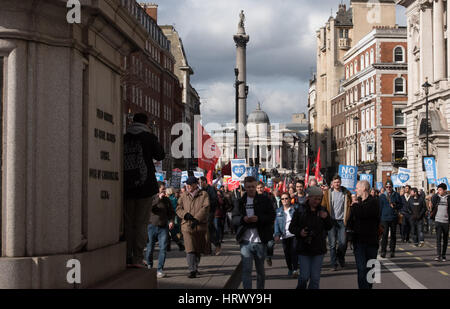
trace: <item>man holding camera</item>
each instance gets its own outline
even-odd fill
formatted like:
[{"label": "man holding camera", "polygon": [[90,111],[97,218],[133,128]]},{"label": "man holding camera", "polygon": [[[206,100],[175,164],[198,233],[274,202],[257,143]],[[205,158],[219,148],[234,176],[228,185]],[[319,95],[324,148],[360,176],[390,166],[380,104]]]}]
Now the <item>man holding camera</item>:
[{"label": "man holding camera", "polygon": [[294,214],[288,231],[297,237],[297,252],[299,256],[299,263],[300,273],[298,279],[298,284],[297,289],[306,289],[308,284],[308,289],[319,289],[320,277],[321,270],[324,256],[326,252],[326,239],[327,233],[332,227],[332,222],[327,209],[321,206],[323,195],[322,189],[316,185],[307,189],[307,200],[304,207],[299,207]]},{"label": "man holding camera", "polygon": [[372,284],[367,281],[367,274],[370,269],[366,267],[369,260],[376,260],[377,256],[379,239],[380,213],[380,208],[376,199],[369,194],[370,186],[369,182],[364,180],[357,183],[356,190],[358,198],[358,202],[353,205],[351,209],[350,216],[347,223],[348,240],[352,242],[358,273],[358,283],[359,289],[372,289]]},{"label": "man holding camera", "polygon": [[190,176],[186,182],[186,191],[180,196],[176,212],[179,217],[182,218],[181,229],[183,235],[189,271],[190,271],[189,278],[195,278],[198,274],[198,267],[200,260],[201,254],[209,254],[209,244],[207,240],[206,233],[208,233],[208,219],[210,208],[210,203],[207,191],[201,191],[198,186],[198,181],[196,177]]}]

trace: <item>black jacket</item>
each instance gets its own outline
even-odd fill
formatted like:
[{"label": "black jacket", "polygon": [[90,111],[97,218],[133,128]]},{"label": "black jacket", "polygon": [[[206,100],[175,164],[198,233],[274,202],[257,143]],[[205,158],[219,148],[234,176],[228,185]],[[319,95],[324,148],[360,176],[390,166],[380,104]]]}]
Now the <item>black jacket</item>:
[{"label": "black jacket", "polygon": [[378,204],[378,200],[373,197],[369,195],[369,196],[366,200],[353,204],[347,226],[347,231],[353,231],[353,242],[366,244],[368,245],[377,246],[379,241],[378,234],[380,223],[380,207]]},{"label": "black jacket", "polygon": [[165,153],[163,148],[154,134],[146,132],[142,132],[137,134],[126,133],[124,137],[124,144],[130,139],[136,139],[140,140],[143,150],[144,160],[147,167],[147,180],[141,188],[130,190],[124,190],[125,199],[141,199],[151,197],[158,193],[158,186],[155,174],[156,170],[154,165],[153,160],[162,161],[165,157]]},{"label": "black jacket", "polygon": [[245,231],[250,228],[257,228],[259,236],[262,242],[266,244],[268,241],[273,240],[273,225],[275,220],[276,214],[272,204],[269,198],[263,195],[256,195],[253,202],[255,215],[258,217],[258,222],[249,224],[243,220],[247,215],[246,209],[247,197],[247,193],[245,193],[243,197],[235,202],[232,214],[232,223],[236,230],[236,238],[238,242],[241,242]]},{"label": "black jacket", "polygon": [[416,199],[412,197],[411,197],[408,202],[409,203],[409,207],[412,211],[412,219],[416,221],[419,221],[423,219],[427,209],[423,198],[419,197]]},{"label": "black jacket", "polygon": [[[319,205],[316,211],[312,212],[308,200],[304,205],[300,205],[294,213],[291,223],[288,230],[297,237],[297,254],[302,255],[311,256],[322,255],[327,252],[326,243],[327,232],[332,228],[332,221],[327,209]],[[300,234],[305,227],[310,231],[310,236],[305,238],[301,237]],[[320,211],[325,211],[328,215],[324,220],[319,216]]]},{"label": "black jacket", "polygon": [[[440,197],[439,194],[436,194],[432,196],[431,200],[432,204],[431,217],[432,220],[435,220],[436,215],[438,210],[438,206],[440,201]],[[448,215],[450,219],[450,195],[447,195],[448,214]]]}]

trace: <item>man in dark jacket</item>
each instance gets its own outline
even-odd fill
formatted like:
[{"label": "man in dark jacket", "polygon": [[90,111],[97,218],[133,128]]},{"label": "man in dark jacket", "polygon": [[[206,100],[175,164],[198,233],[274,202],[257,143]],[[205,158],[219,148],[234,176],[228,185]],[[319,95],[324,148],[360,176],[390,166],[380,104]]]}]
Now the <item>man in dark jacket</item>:
[{"label": "man in dark jacket", "polygon": [[124,138],[124,195],[125,199],[124,214],[124,234],[127,244],[127,265],[130,267],[144,268],[143,261],[144,257],[143,250],[145,246],[147,237],[146,232],[150,213],[149,213],[154,195],[158,193],[158,188],[153,160],[162,161],[165,157],[165,153],[163,148],[154,134],[152,134],[148,126],[148,117],[144,114],[135,114],[133,124],[128,128]]},{"label": "man in dark jacket", "polygon": [[423,247],[424,243],[424,237],[423,230],[424,218],[426,211],[426,207],[424,199],[420,196],[417,188],[412,188],[410,192],[410,197],[408,201],[409,204],[408,207],[411,211],[410,225],[411,225],[414,238],[414,242],[416,247]]},{"label": "man in dark jacket", "polygon": [[386,257],[386,253],[389,230],[391,236],[390,240],[390,244],[391,258],[395,257],[396,241],[396,236],[398,220],[398,213],[402,206],[400,196],[397,192],[393,191],[393,183],[389,179],[386,183],[386,192],[380,195],[379,200],[380,207],[381,213],[381,224],[384,231],[381,243],[381,257],[384,258]]},{"label": "man in dark jacket", "polygon": [[350,237],[349,241],[352,241],[358,274],[358,283],[359,289],[372,289],[372,283],[368,280],[367,276],[369,269],[367,266],[368,261],[377,259],[378,246],[379,242],[380,209],[376,199],[369,194],[370,186],[369,181],[359,181],[356,188],[358,199],[358,203],[353,205],[350,212],[350,216],[348,221],[347,228]]},{"label": "man in dark jacket", "polygon": [[[433,195],[431,199],[432,206],[431,215],[431,219],[435,221],[436,235],[437,246],[436,247],[438,256],[434,259],[437,261],[446,262],[446,253],[448,244],[449,230],[450,206],[450,198],[446,191],[447,191],[447,186],[443,183],[437,186],[437,194]],[[444,241],[441,245],[441,238]]]},{"label": "man in dark jacket", "polygon": [[233,224],[236,228],[236,238],[240,245],[240,249],[242,261],[242,280],[244,289],[252,289],[252,278],[253,260],[255,260],[255,264],[257,275],[257,289],[264,289],[265,279],[264,261],[267,250],[267,243],[273,239],[273,225],[275,218],[275,211],[271,202],[266,196],[257,194],[256,190],[257,180],[253,177],[245,177],[244,184],[246,192],[243,197],[235,202],[232,219]]},{"label": "man in dark jacket", "polygon": [[145,260],[149,269],[153,268],[153,253],[155,244],[157,239],[160,247],[159,253],[157,273],[157,278],[163,278],[166,276],[163,272],[166,256],[168,235],[169,233],[169,229],[172,230],[174,226],[175,211],[171,204],[170,200],[167,196],[164,182],[159,182],[159,194],[154,199],[150,214],[148,229],[148,240]]},{"label": "man in dark jacket", "polygon": [[326,252],[326,239],[328,231],[332,228],[332,222],[329,214],[325,207],[321,207],[323,192],[320,187],[314,186],[307,189],[307,200],[303,207],[301,205],[296,212],[295,212],[288,230],[296,236],[298,241],[297,246],[297,252],[299,255],[299,263],[300,273],[298,279],[298,284],[297,289],[306,289],[308,284],[308,289],[319,289],[320,279],[320,275],[324,256]]},{"label": "man in dark jacket", "polygon": [[409,200],[411,196],[411,186],[407,185],[406,185],[404,190],[404,194],[401,197],[402,207],[400,211],[400,212],[403,216],[403,218],[401,226],[401,234],[402,240],[405,244],[406,243],[410,241],[410,235],[412,227],[411,224],[412,208],[410,207]]}]

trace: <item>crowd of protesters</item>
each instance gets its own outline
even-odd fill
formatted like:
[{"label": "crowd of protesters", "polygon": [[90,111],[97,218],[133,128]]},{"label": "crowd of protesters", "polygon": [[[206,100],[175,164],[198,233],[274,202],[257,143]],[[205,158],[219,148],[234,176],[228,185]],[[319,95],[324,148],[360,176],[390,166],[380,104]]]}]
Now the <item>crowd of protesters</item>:
[{"label": "crowd of protesters", "polygon": [[[180,251],[185,251],[189,278],[197,278],[201,255],[221,255],[225,232],[233,234],[239,244],[242,261],[242,281],[244,289],[252,289],[252,273],[254,261],[257,275],[256,287],[262,290],[265,286],[265,264],[272,266],[274,247],[278,244],[282,244],[288,276],[298,278],[298,289],[318,289],[324,256],[329,251],[331,261],[330,271],[347,268],[345,257],[350,243],[356,262],[358,286],[362,289],[372,289],[372,284],[367,281],[368,261],[376,259],[379,252],[381,258],[386,258],[389,243],[390,258],[395,258],[398,229],[400,242],[413,242],[416,247],[424,247],[424,233],[436,234],[436,261],[445,263],[448,244],[450,203],[447,185],[441,184],[427,194],[423,190],[407,186],[395,190],[392,181],[388,180],[382,190],[371,189],[368,181],[359,181],[353,194],[343,186],[340,176],[335,175],[329,187],[313,178],[307,184],[301,179],[280,180],[270,187],[252,177],[247,177],[240,187],[230,191],[227,186],[208,182],[206,178],[190,176],[180,189],[169,188],[162,182],[156,182],[153,160],[162,160],[165,154],[155,136],[148,131],[146,115],[137,114],[125,137],[125,179],[124,183],[125,199],[125,238],[127,242],[127,263],[129,267],[153,267],[153,254],[155,243],[159,242],[159,253],[157,271],[158,278],[166,277],[163,271],[167,252],[171,250],[171,241],[175,242]],[[142,163],[146,165],[146,176],[142,177]]]}]

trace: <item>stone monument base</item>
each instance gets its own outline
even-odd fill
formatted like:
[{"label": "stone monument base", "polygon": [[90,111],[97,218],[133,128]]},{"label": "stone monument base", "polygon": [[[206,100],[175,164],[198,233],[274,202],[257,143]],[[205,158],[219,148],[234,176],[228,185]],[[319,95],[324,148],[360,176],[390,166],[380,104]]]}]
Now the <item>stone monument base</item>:
[{"label": "stone monument base", "polygon": [[[4,257],[0,258],[0,289],[61,289],[88,288],[115,276],[126,270],[126,242],[120,242],[120,243],[92,251],[84,252],[76,254],[33,257],[11,258]],[[67,262],[72,259],[77,259],[80,263],[81,283],[76,283],[70,284],[67,280],[67,274],[72,268],[67,268]]]}]

